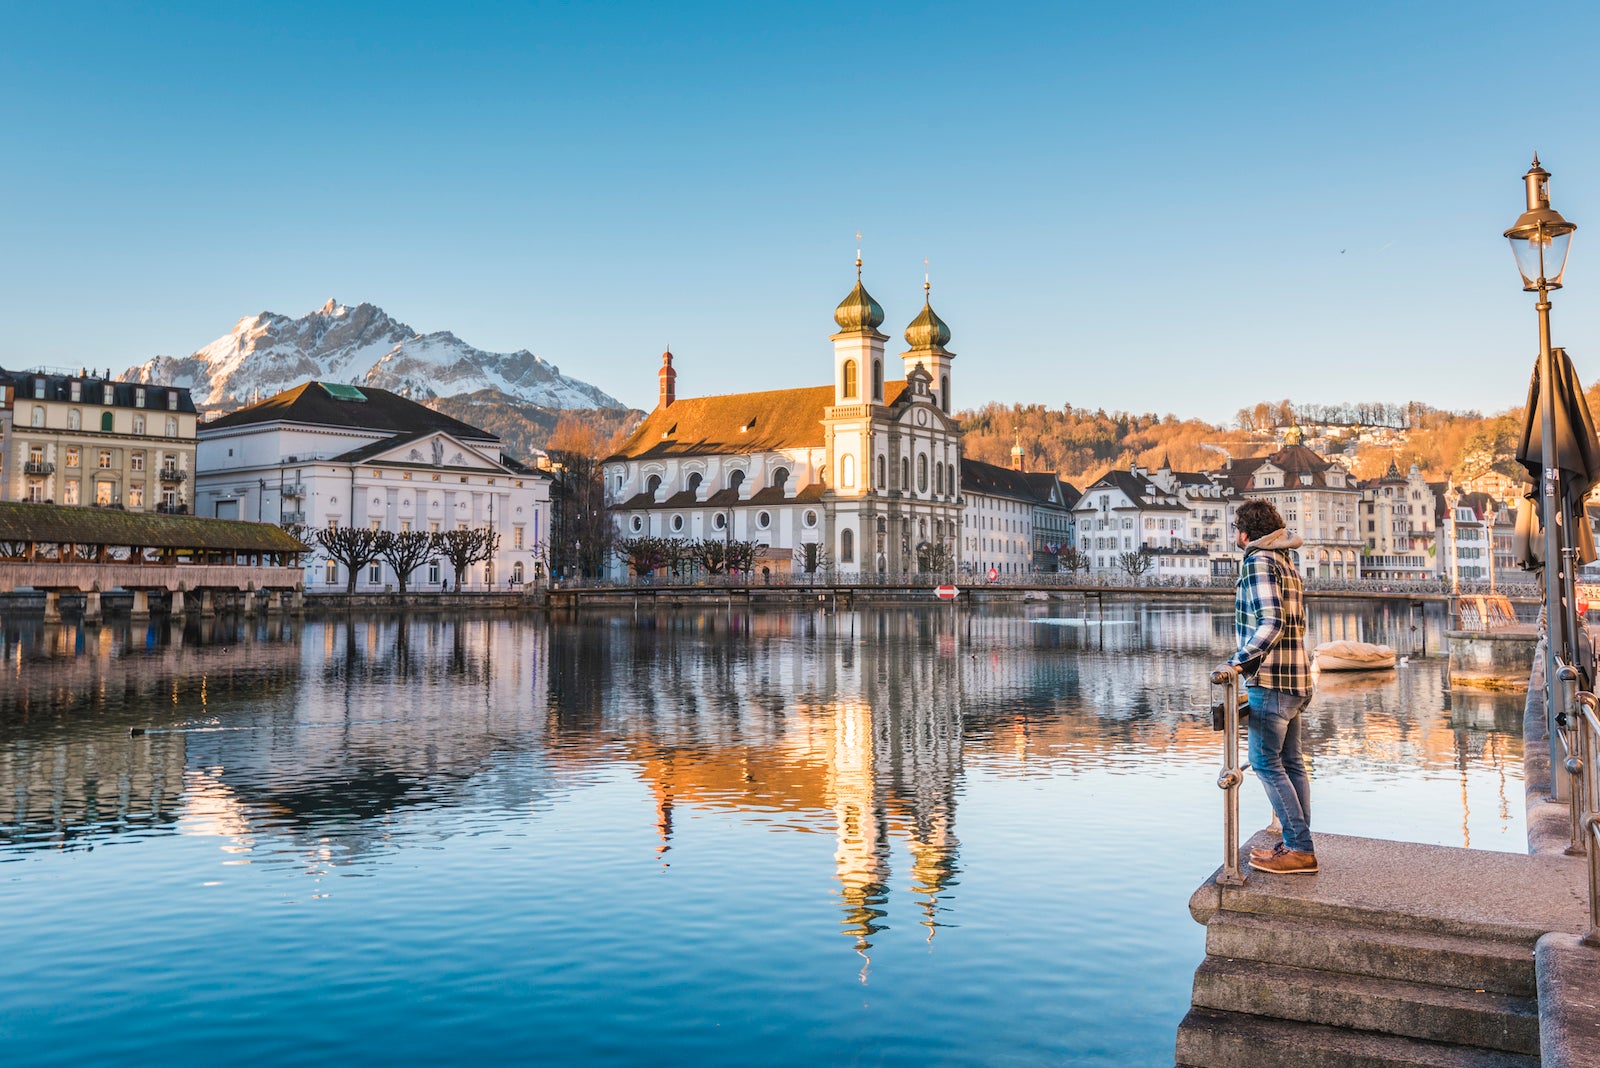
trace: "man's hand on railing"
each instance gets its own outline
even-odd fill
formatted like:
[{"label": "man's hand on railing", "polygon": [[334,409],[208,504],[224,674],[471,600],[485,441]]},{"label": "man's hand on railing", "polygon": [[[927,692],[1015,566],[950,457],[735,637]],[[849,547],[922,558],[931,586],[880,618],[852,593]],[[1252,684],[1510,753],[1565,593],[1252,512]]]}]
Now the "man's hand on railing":
[{"label": "man's hand on railing", "polygon": [[1226,684],[1230,677],[1239,675],[1240,669],[1237,665],[1226,663],[1213,670],[1210,677],[1212,683],[1218,685]]}]

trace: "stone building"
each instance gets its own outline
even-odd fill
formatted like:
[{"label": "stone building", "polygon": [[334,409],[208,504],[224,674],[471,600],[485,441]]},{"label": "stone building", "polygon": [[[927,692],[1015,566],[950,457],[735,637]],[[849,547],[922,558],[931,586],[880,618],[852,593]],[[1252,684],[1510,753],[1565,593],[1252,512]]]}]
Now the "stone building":
[{"label": "stone building", "polygon": [[887,375],[883,309],[864,289],[857,260],[857,284],[834,311],[833,384],[774,391],[679,399],[672,353],[663,354],[657,406],[604,465],[608,504],[622,540],[647,535],[671,539],[747,541],[761,546],[756,564],[772,571],[788,571],[798,551],[839,574],[900,576],[940,567],[955,552],[960,524],[960,428],[950,414],[953,389],[949,328],[932,310],[925,287],[925,306],[904,331],[908,349],[899,355],[901,378]]},{"label": "stone building", "polygon": [[1342,465],[1327,460],[1299,442],[1299,436],[1291,432],[1284,447],[1269,456],[1230,460],[1225,471],[1238,498],[1262,498],[1275,504],[1289,531],[1300,535],[1304,543],[1299,550],[1302,572],[1308,578],[1356,579],[1361,576],[1360,557],[1364,546],[1358,531],[1360,492],[1354,479]]},{"label": "stone building", "polygon": [[188,389],[118,382],[85,370],[76,375],[0,371],[4,408],[3,475],[0,479],[0,499],[121,508],[132,511],[188,513],[196,453],[196,412]]},{"label": "stone building", "polygon": [[1377,579],[1422,580],[1434,577],[1438,571],[1435,542],[1437,502],[1434,491],[1415,464],[1402,476],[1393,460],[1386,473],[1380,478],[1361,483],[1360,532],[1364,542],[1362,565],[1362,576]]}]

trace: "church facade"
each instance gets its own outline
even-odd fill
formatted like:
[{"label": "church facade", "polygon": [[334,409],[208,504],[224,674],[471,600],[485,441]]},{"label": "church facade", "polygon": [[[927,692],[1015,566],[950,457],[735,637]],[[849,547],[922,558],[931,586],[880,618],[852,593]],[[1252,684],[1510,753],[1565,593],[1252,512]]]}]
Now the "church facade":
[{"label": "church facade", "polygon": [[[847,576],[897,576],[954,569],[960,553],[960,427],[951,415],[953,380],[949,328],[932,310],[925,282],[925,306],[905,330],[898,377],[889,378],[883,309],[863,286],[857,259],[857,284],[834,311],[832,385],[696,398],[677,398],[672,353],[663,354],[657,407],[604,464],[608,504],[622,540],[649,535],[668,539],[746,541],[761,545],[755,567],[775,572],[819,569]],[[615,575],[625,577],[626,563],[617,561]]]}]

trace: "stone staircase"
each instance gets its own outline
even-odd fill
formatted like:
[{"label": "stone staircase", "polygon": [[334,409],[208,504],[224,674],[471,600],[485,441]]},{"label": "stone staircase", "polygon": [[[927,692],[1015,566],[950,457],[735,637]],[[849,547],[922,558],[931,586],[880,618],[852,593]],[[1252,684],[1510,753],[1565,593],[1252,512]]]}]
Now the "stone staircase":
[{"label": "stone staircase", "polygon": [[[1224,888],[1208,881],[1191,898],[1191,914],[1207,927],[1207,955],[1195,975],[1192,1009],[1179,1027],[1175,1064],[1188,1068],[1271,1066],[1277,1068],[1395,1068],[1399,1066],[1538,1066],[1540,1031],[1534,960],[1535,941],[1550,930],[1577,931],[1584,920],[1585,873],[1573,858],[1494,853],[1318,834],[1322,873],[1312,877],[1251,874],[1247,886]],[[1266,843],[1263,833],[1244,848]]]}]

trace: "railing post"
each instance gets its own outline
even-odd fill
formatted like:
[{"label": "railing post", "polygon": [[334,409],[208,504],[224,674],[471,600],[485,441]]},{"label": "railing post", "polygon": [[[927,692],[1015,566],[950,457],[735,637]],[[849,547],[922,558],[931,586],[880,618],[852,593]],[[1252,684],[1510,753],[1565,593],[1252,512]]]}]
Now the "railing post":
[{"label": "railing post", "polygon": [[1242,886],[1247,881],[1239,866],[1239,845],[1240,823],[1238,790],[1243,778],[1239,762],[1238,726],[1240,672],[1237,667],[1229,665],[1211,674],[1211,683],[1222,688],[1224,734],[1223,741],[1223,767],[1218,776],[1218,785],[1224,792],[1224,821],[1223,866],[1216,879],[1218,884],[1226,886]]},{"label": "railing post", "polygon": [[1595,799],[1600,796],[1600,777],[1594,765],[1594,755],[1600,740],[1600,720],[1596,718],[1600,703],[1592,692],[1577,693],[1571,712],[1576,752],[1569,760],[1567,769],[1573,777],[1573,793],[1582,797],[1582,810],[1577,829],[1586,847],[1589,894],[1589,927],[1582,937],[1584,944],[1600,947],[1600,848],[1596,847],[1596,832],[1600,825],[1600,811],[1596,811]]},{"label": "railing post", "polygon": [[[1582,720],[1583,707],[1578,687],[1579,674],[1576,668],[1557,657],[1555,661],[1557,685],[1562,689],[1563,712],[1558,715],[1556,724],[1565,758],[1562,766],[1567,773],[1566,792],[1569,809],[1570,836],[1565,855],[1584,855],[1586,851],[1583,835],[1583,815],[1586,810],[1583,771],[1586,761],[1581,751],[1585,741]],[[1558,778],[1552,766],[1552,779]]]}]

